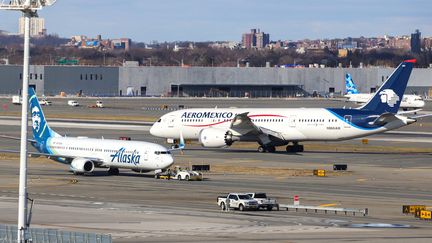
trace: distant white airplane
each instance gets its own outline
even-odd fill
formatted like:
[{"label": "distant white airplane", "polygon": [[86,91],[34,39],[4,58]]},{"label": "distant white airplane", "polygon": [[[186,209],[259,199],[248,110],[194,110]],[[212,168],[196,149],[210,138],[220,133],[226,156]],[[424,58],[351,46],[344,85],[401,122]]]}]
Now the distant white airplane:
[{"label": "distant white airplane", "polygon": [[155,136],[165,138],[172,141],[180,138],[199,140],[202,146],[214,148],[231,146],[236,141],[258,142],[258,152],[274,152],[277,146],[286,146],[286,152],[301,152],[305,149],[299,143],[305,141],[335,141],[346,140],[384,132],[402,127],[415,122],[421,116],[409,117],[398,114],[399,106],[413,67],[415,60],[407,60],[402,62],[369,102],[360,108],[351,109],[329,108],[283,108],[279,109],[265,108],[244,108],[240,109],[234,108],[190,109],[174,111],[164,115],[151,127],[150,133]]},{"label": "distant white airplane", "polygon": [[[119,168],[126,169],[130,169],[136,172],[148,172],[152,171],[159,172],[171,166],[174,161],[169,150],[162,146],[157,144],[147,142],[106,139],[95,139],[84,137],[65,137],[61,136],[49,127],[34,91],[31,87],[29,90],[29,102],[31,113],[32,123],[33,139],[29,142],[40,152],[29,152],[29,154],[37,156],[45,156],[56,161],[69,165],[70,171],[76,174],[92,173],[95,167],[107,168],[109,174],[115,175],[119,175]],[[18,152],[16,151],[5,151],[8,152]]]},{"label": "distant white airplane", "polygon": [[[347,93],[347,94],[344,96],[348,98],[348,101],[359,103],[365,103],[367,102],[373,97],[374,93],[359,93],[353,80],[350,74],[346,74],[345,81]],[[404,94],[402,98],[402,101],[400,105],[400,108],[404,110],[411,109],[420,109],[424,107],[425,103],[421,96],[409,94]]]}]

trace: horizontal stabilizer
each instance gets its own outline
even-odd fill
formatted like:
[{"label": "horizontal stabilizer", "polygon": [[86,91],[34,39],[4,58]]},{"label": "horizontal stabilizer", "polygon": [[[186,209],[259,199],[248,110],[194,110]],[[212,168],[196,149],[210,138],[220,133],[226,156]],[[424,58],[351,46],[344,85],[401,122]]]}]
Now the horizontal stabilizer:
[{"label": "horizontal stabilizer", "polygon": [[422,109],[415,109],[417,110],[405,111],[401,111],[397,113],[397,115],[401,115],[412,114],[416,113],[420,111],[422,111]]},{"label": "horizontal stabilizer", "polygon": [[375,120],[369,123],[372,125],[384,126],[384,125],[397,120],[400,120],[395,114],[391,113],[384,113],[375,119]]},{"label": "horizontal stabilizer", "polygon": [[432,114],[423,114],[421,115],[411,116],[408,118],[412,119],[416,119],[421,118],[428,117],[432,116]]}]

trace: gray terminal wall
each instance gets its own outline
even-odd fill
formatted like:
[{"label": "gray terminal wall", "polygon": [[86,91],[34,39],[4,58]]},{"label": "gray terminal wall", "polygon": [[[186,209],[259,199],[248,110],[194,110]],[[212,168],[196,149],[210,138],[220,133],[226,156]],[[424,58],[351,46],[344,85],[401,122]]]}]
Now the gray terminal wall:
[{"label": "gray terminal wall", "polygon": [[68,94],[76,94],[81,92],[85,95],[90,96],[116,96],[118,93],[119,82],[118,84],[119,70],[117,67],[100,67],[70,66],[45,66],[45,87],[44,91],[46,95],[55,95],[65,91]]},{"label": "gray terminal wall", "polygon": [[[273,68],[241,68],[219,67],[190,67],[186,68],[178,67],[120,67],[119,78],[119,90],[127,90],[128,86],[138,92],[142,87],[146,87],[146,95],[161,95],[166,94],[171,91],[171,85],[191,85],[195,84],[206,85],[254,85],[258,86],[263,85],[297,85],[309,93],[318,92],[328,92],[332,87],[336,93],[343,93],[346,91],[345,86],[345,74],[350,72],[360,92],[371,92],[371,89],[379,87],[395,69],[393,68],[381,68],[377,67],[367,68],[311,68],[295,69]],[[426,92],[432,85],[432,69],[414,69],[409,82],[407,91]]]},{"label": "gray terminal wall", "polygon": [[[370,92],[371,88],[377,88],[393,72],[394,68],[382,68],[378,67],[362,68],[305,68],[301,69],[283,68],[265,68],[207,67],[109,67],[87,66],[30,66],[30,74],[38,74],[30,79],[30,84],[36,85],[37,94],[56,95],[63,91],[69,94],[75,94],[82,91],[84,95],[99,96],[117,96],[121,94],[126,95],[128,88],[133,89],[135,95],[142,95],[140,90],[145,90],[145,95],[154,96],[166,95],[170,92],[173,85],[249,85],[258,87],[262,86],[295,85],[310,93],[316,91],[322,93],[329,92],[330,88],[334,88],[335,93],[345,93],[345,74],[350,72],[360,92]],[[21,78],[22,66],[8,65],[0,65],[0,94],[17,94],[21,88],[22,82]],[[407,92],[417,92],[421,94],[427,93],[432,86],[432,69],[414,69],[409,82]]]}]

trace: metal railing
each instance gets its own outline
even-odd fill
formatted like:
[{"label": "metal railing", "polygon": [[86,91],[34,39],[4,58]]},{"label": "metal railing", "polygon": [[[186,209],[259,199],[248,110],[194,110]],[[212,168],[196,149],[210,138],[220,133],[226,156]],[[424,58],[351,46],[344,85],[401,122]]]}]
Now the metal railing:
[{"label": "metal railing", "polygon": [[363,209],[343,208],[332,207],[312,206],[301,205],[283,204],[278,205],[281,209],[284,208],[288,211],[291,209],[297,211],[300,209],[305,210],[305,212],[313,212],[317,213],[319,211],[323,212],[327,214],[329,212],[334,212],[336,215],[339,211],[339,213],[343,213],[346,215],[349,213],[355,216],[356,214],[365,216],[368,215],[368,210],[367,208]]},{"label": "metal railing", "polygon": [[[112,241],[111,235],[104,234],[90,233],[75,232],[61,231],[53,229],[34,228],[30,228],[26,237],[29,242],[46,243],[111,243]],[[0,225],[0,243],[13,243],[17,242],[17,227],[8,225]]]}]

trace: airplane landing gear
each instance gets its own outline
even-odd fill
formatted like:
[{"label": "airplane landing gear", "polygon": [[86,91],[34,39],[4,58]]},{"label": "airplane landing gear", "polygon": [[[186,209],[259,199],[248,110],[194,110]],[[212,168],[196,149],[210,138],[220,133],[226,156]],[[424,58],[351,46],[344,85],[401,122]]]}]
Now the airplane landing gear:
[{"label": "airplane landing gear", "polygon": [[286,151],[289,153],[293,153],[302,152],[304,151],[304,146],[302,145],[298,145],[298,143],[294,143],[294,145],[289,145],[286,147]]},{"label": "airplane landing gear", "polygon": [[111,175],[119,175],[119,169],[117,168],[109,168],[108,173]]},{"label": "airplane landing gear", "polygon": [[258,148],[258,152],[263,153],[267,152],[274,153],[276,150],[277,149],[273,146],[259,146]]}]

